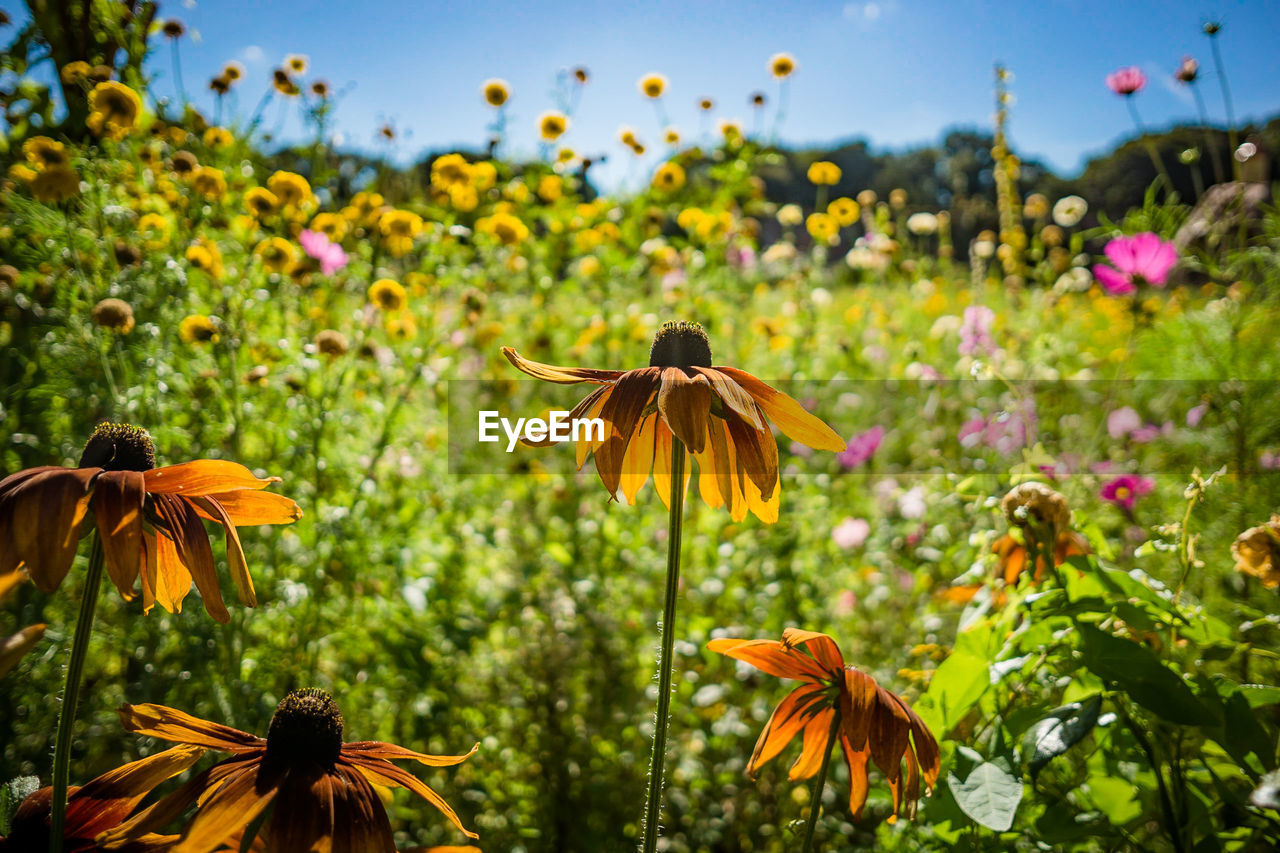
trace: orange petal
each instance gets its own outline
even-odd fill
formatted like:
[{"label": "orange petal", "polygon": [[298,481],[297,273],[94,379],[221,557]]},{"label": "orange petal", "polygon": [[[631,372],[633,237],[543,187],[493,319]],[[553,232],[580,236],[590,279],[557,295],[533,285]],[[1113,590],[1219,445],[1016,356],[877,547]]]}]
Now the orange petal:
[{"label": "orange petal", "polygon": [[853,750],[865,751],[878,696],[878,686],[871,676],[852,668],[848,668],[844,670],[845,680],[845,688],[842,700],[848,705],[843,709],[842,720],[842,734]]},{"label": "orange petal", "polygon": [[877,698],[871,717],[871,725],[868,737],[869,750],[873,760],[883,773],[892,786],[900,778],[902,757],[909,744],[910,721],[902,705],[893,694],[881,687],[877,687]]},{"label": "orange petal", "polygon": [[0,482],[0,531],[6,531],[9,539],[0,556],[8,565],[0,565],[6,573],[16,567],[14,559],[26,565],[32,581],[46,594],[55,591],[71,567],[91,498],[94,481],[102,469],[96,468],[75,469],[46,466],[19,472]]},{"label": "orange petal", "polygon": [[693,367],[692,370],[706,377],[711,384],[713,392],[725,405],[747,421],[755,429],[768,429],[753,398],[736,382],[725,374],[714,368]]},{"label": "orange petal", "polygon": [[357,769],[336,764],[329,775],[333,790],[333,850],[357,853],[374,853],[396,849],[390,824],[380,799],[365,775]]},{"label": "orange petal", "polygon": [[[206,496],[211,499],[216,500],[226,512],[232,523],[238,526],[251,526],[267,524],[289,524],[301,518],[303,513],[295,502],[283,496],[268,492],[242,490],[238,491],[214,493]],[[207,520],[216,521],[220,520],[211,517]]]},{"label": "orange petal", "polygon": [[825,709],[829,710],[829,706],[824,703],[823,689],[821,685],[805,685],[791,692],[773,711],[755,746],[747,767],[747,775],[753,778],[760,767],[777,756],[804,727],[811,718]]},{"label": "orange petal", "polygon": [[236,753],[242,753],[264,748],[266,743],[263,739],[227,726],[198,718],[176,709],[154,704],[125,705],[117,711],[123,726],[127,731],[159,738],[164,740]]},{"label": "orange petal", "polygon": [[206,610],[212,618],[225,625],[231,620],[223,602],[207,532],[193,505],[184,498],[174,495],[155,495],[154,499],[157,512],[168,532],[172,534],[178,560],[190,575],[201,594]]},{"label": "orange petal", "polygon": [[620,483],[620,488],[629,505],[635,505],[638,493],[648,480],[653,464],[655,441],[655,427],[659,417],[656,413],[643,419],[636,436],[630,443],[623,461]]},{"label": "orange petal", "polygon": [[[598,418],[613,389],[612,384],[595,390],[583,402],[591,401],[589,406],[584,408],[582,416],[587,419],[593,419]],[[589,430],[585,437],[578,441],[575,450],[577,470],[581,469],[586,460],[587,456],[595,451],[607,436],[597,440],[596,435]]]},{"label": "orange petal", "polygon": [[702,451],[692,456],[697,463],[699,493],[704,503],[713,509],[717,509],[725,505],[724,496],[720,494],[716,473],[716,466],[714,460],[714,449],[711,441],[707,441]]},{"label": "orange petal", "polygon": [[[734,477],[735,467],[730,457],[728,442],[723,422],[713,418],[708,424],[710,472],[715,478],[716,488],[726,507],[730,510],[731,518],[735,521],[741,520],[746,514],[745,499],[741,496]],[[702,472],[702,465],[700,461],[700,475]]]},{"label": "orange petal", "polygon": [[658,410],[674,435],[682,440],[694,454],[701,451],[707,435],[707,425],[712,397],[711,386],[705,376],[697,375],[691,379],[681,368],[669,367],[662,369],[658,398]]},{"label": "orange petal", "polygon": [[777,486],[779,478],[777,445],[773,435],[768,429],[756,430],[746,422],[736,417],[730,416],[725,422],[727,428],[740,464],[765,499],[772,497]]},{"label": "orange petal", "polygon": [[774,422],[785,435],[792,439],[812,448],[836,451],[846,450],[846,442],[820,419],[804,410],[795,400],[742,370],[730,367],[715,367],[741,385],[759,405],[767,417]]},{"label": "orange petal", "polygon": [[197,460],[154,469],[145,472],[146,491],[150,494],[203,495],[246,489],[259,491],[274,482],[281,481],[278,477],[263,479],[257,478],[244,465],[224,460]]},{"label": "orange petal", "polygon": [[835,713],[834,709],[828,705],[821,711],[811,716],[805,724],[803,731],[803,742],[801,754],[789,770],[788,778],[792,781],[807,779],[816,774],[821,766],[823,755],[833,747],[831,728]]},{"label": "orange petal", "polygon": [[411,774],[386,760],[356,755],[348,755],[344,752],[339,761],[347,763],[360,769],[371,782],[394,787],[403,787],[424,798],[440,811],[462,832],[470,838],[478,838],[477,834],[465,828],[454,810],[432,789]]},{"label": "orange petal", "polygon": [[606,439],[594,452],[598,472],[609,494],[614,496],[618,490],[623,462],[627,447],[634,435],[642,413],[654,395],[658,381],[658,368],[642,368],[625,373],[618,380],[601,413],[608,432]]},{"label": "orange petal", "polygon": [[143,511],[145,498],[144,473],[133,471],[105,471],[96,480],[93,504],[108,575],[125,600],[134,599],[134,587],[139,573],[143,530]]},{"label": "orange petal", "polygon": [[11,636],[0,640],[0,678],[5,675],[14,668],[21,659],[44,635],[46,628],[46,624],[38,624],[23,628]]},{"label": "orange petal", "polygon": [[66,811],[66,826],[74,827],[78,837],[91,840],[100,833],[121,823],[150,792],[161,783],[183,772],[196,763],[205,752],[203,748],[190,745],[180,745],[112,770],[96,778],[78,790],[69,799]]},{"label": "orange petal", "polygon": [[830,679],[830,675],[811,657],[788,648],[778,641],[770,640],[748,640],[723,638],[710,641],[706,647],[710,650],[746,662],[766,673],[779,677],[810,681],[820,683]]},{"label": "orange petal", "polygon": [[[241,775],[258,776],[261,763],[261,755],[224,761],[193,777],[176,790],[119,825],[99,835],[95,840],[99,847],[109,850],[138,850],[141,842],[154,840],[149,834],[167,826],[183,815],[191,805],[199,800],[202,793],[213,793],[229,779]],[[159,849],[170,849],[166,846]]]},{"label": "orange petal", "polygon": [[345,743],[342,748],[344,754],[350,753],[366,757],[393,760],[413,760],[425,765],[435,767],[454,766],[465,761],[478,751],[480,744],[476,743],[468,753],[460,755],[435,755],[419,753],[394,744],[375,741]]},{"label": "orange petal", "polygon": [[748,481],[745,485],[745,491],[749,508],[763,523],[772,524],[778,522],[780,505],[780,489],[775,489],[771,497],[766,500],[762,498],[759,488],[752,482]]},{"label": "orange petal", "polygon": [[217,501],[210,498],[195,497],[190,499],[195,506],[214,516],[224,528],[225,533],[227,557],[229,570],[237,588],[239,601],[246,606],[255,607],[257,603],[255,589],[247,568],[247,564],[237,530],[226,511]]},{"label": "orange petal", "polygon": [[255,763],[227,779],[200,807],[195,816],[186,827],[178,843],[171,848],[172,853],[209,853],[219,847],[233,832],[250,824],[276,797],[280,789],[279,785],[261,785],[259,778],[262,765]]},{"label": "orange petal", "polygon": [[516,368],[529,375],[539,379],[561,384],[572,384],[585,381],[603,384],[610,383],[620,378],[624,373],[623,371],[551,366],[523,358],[512,347],[502,347],[502,353]]},{"label": "orange petal", "polygon": [[820,665],[838,678],[842,677],[845,664],[836,642],[829,636],[822,633],[790,627],[785,629],[781,641],[784,646],[794,647],[803,646],[813,655]]},{"label": "orange petal", "polygon": [[[335,847],[334,838],[336,826],[335,797],[338,787],[345,787],[345,777],[318,767],[293,769],[282,778],[273,807],[273,816],[266,834],[266,849],[283,853],[306,853],[325,850],[364,850],[360,848]],[[369,792],[378,800],[370,787]],[[393,845],[382,849],[395,849]]]},{"label": "orange petal", "polygon": [[[673,453],[673,436],[665,423],[659,418],[655,428],[656,437],[653,475],[655,488],[664,505],[670,507]],[[683,471],[682,498],[687,491],[691,470],[690,455],[686,448],[683,452]]]},{"label": "orange petal", "polygon": [[869,783],[866,766],[868,756],[865,749],[856,749],[850,745],[849,741],[842,736],[840,740],[850,778],[850,791],[849,808],[855,821],[860,818],[865,803],[869,788]]}]

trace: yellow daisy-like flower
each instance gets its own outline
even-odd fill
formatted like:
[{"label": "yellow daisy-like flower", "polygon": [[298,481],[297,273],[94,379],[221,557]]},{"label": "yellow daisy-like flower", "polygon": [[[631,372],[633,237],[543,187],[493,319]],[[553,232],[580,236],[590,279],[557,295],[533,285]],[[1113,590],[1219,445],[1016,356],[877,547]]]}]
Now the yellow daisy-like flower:
[{"label": "yellow daisy-like flower", "polygon": [[306,73],[309,67],[309,59],[306,55],[292,54],[286,57],[284,65],[288,69],[290,73],[300,75]]},{"label": "yellow daisy-like flower", "polygon": [[485,100],[491,107],[502,107],[510,97],[510,86],[508,82],[502,79],[495,78],[485,81],[482,87],[482,93]]},{"label": "yellow daisy-like flower", "polygon": [[170,233],[170,224],[164,216],[156,213],[148,213],[140,217],[137,224],[137,230],[144,237],[145,245],[150,249],[158,249],[168,244]]},{"label": "yellow daisy-like flower", "polygon": [[681,139],[679,131],[673,127],[668,127],[664,132],[664,142],[670,146],[675,146],[679,145]]},{"label": "yellow daisy-like flower", "polygon": [[650,73],[642,77],[638,82],[638,88],[644,96],[653,99],[660,98],[665,91],[668,83],[667,79],[664,75],[657,73]]},{"label": "yellow daisy-like flower", "polygon": [[392,209],[382,214],[378,220],[378,228],[390,253],[395,257],[401,257],[412,250],[415,237],[422,231],[423,221],[418,215],[408,211]]},{"label": "yellow daisy-like flower", "polygon": [[254,249],[254,253],[262,262],[264,267],[273,272],[282,273],[288,270],[296,260],[297,256],[293,244],[281,237],[273,237],[260,241]]},{"label": "yellow daisy-like flower", "polygon": [[212,149],[222,149],[231,146],[234,142],[234,137],[226,128],[216,127],[210,127],[203,133],[203,141],[204,145]]},{"label": "yellow daisy-like flower", "polygon": [[835,164],[828,161],[815,161],[808,167],[807,174],[808,180],[815,185],[833,185],[839,182],[842,175],[841,169]]},{"label": "yellow daisy-like flower", "polygon": [[265,188],[255,187],[248,190],[243,197],[246,210],[257,220],[275,214],[280,209],[280,202],[276,195]]},{"label": "yellow daisy-like flower", "polygon": [[27,162],[34,166],[37,170],[45,168],[62,168],[70,166],[70,153],[64,144],[45,136],[37,136],[27,139],[22,146],[22,153]]},{"label": "yellow daisy-like flower", "polygon": [[329,212],[316,214],[308,226],[310,230],[325,234],[333,242],[340,242],[346,235],[349,227],[347,219],[341,215]]},{"label": "yellow daisy-like flower", "polygon": [[806,229],[816,243],[826,245],[839,233],[839,221],[833,216],[826,213],[814,213],[809,215],[806,221]]},{"label": "yellow daisy-like flower", "polygon": [[368,291],[369,301],[385,312],[393,312],[402,310],[407,305],[407,294],[404,287],[397,281],[390,279],[380,279],[372,284]]},{"label": "yellow daisy-like flower", "polygon": [[89,94],[89,104],[90,114],[87,120],[87,126],[96,135],[112,139],[123,139],[131,133],[136,125],[142,109],[141,100],[137,92],[121,83],[109,80],[97,84]]},{"label": "yellow daisy-like flower", "polygon": [[268,178],[267,187],[279,200],[282,205],[297,207],[309,202],[313,198],[311,188],[306,178],[298,174],[286,171],[277,171]]},{"label": "yellow daisy-like flower", "polygon": [[714,107],[714,100],[708,97],[699,98],[698,107],[700,111],[707,112],[711,111]]},{"label": "yellow daisy-like flower", "polygon": [[538,120],[539,132],[542,139],[549,142],[554,141],[567,132],[569,125],[569,119],[565,114],[559,111],[551,110],[541,114]]},{"label": "yellow daisy-like flower", "polygon": [[769,71],[775,78],[782,79],[788,77],[795,71],[797,66],[794,58],[791,54],[783,52],[773,55],[769,61]]},{"label": "yellow daisy-like flower", "polygon": [[497,179],[497,169],[491,161],[479,161],[471,165],[471,175],[472,185],[477,192],[484,192],[495,186]]},{"label": "yellow daisy-like flower", "polygon": [[834,217],[841,227],[849,227],[857,222],[861,212],[861,208],[857,201],[846,197],[834,199],[828,206],[827,213]]},{"label": "yellow daisy-like flower", "polygon": [[567,164],[573,161],[576,157],[576,153],[573,149],[567,148],[562,148],[557,151],[556,159],[558,163]]},{"label": "yellow daisy-like flower", "polygon": [[60,70],[60,77],[63,82],[72,85],[82,84],[88,81],[92,68],[87,62],[77,60],[67,64]]},{"label": "yellow daisy-like flower", "polygon": [[32,173],[28,179],[30,189],[34,198],[43,203],[60,203],[78,195],[80,191],[80,178],[77,172],[69,167],[49,167]]},{"label": "yellow daisy-like flower", "polygon": [[448,194],[451,205],[460,212],[469,212],[475,209],[479,203],[479,198],[476,187],[469,185],[451,187]]},{"label": "yellow daisy-like flower", "polygon": [[473,171],[471,166],[462,155],[455,153],[439,156],[432,162],[430,177],[432,187],[447,191],[453,187],[470,185]]},{"label": "yellow daisy-like flower", "polygon": [[217,342],[218,338],[217,328],[209,316],[203,315],[189,315],[181,321],[179,328],[179,338],[186,343],[194,343]]},{"label": "yellow daisy-like flower", "polygon": [[491,235],[505,245],[513,245],[523,242],[529,235],[529,229],[517,216],[504,212],[499,212],[476,222],[477,231]]},{"label": "yellow daisy-like flower", "polygon": [[185,256],[187,260],[193,267],[203,270],[216,279],[222,277],[225,272],[220,251],[214,242],[204,237],[186,248]]},{"label": "yellow daisy-like flower", "polygon": [[272,83],[274,88],[282,94],[288,97],[292,97],[296,96],[300,93],[300,89],[290,76],[290,73],[285,68],[278,68],[273,71]]},{"label": "yellow daisy-like flower", "polygon": [[556,175],[544,175],[540,177],[537,188],[537,194],[543,201],[550,204],[559,200],[563,195],[563,179]]},{"label": "yellow daisy-like flower", "polygon": [[244,77],[244,68],[240,63],[232,61],[226,64],[222,71],[222,76],[234,83]]},{"label": "yellow daisy-like flower", "polygon": [[213,200],[221,198],[226,193],[227,185],[226,179],[222,170],[213,167],[203,166],[196,170],[192,179],[192,187],[195,192],[207,199]]},{"label": "yellow daisy-like flower", "polygon": [[656,188],[668,192],[677,190],[684,186],[686,179],[685,169],[679,164],[673,161],[668,161],[660,166],[655,173],[651,184]]}]

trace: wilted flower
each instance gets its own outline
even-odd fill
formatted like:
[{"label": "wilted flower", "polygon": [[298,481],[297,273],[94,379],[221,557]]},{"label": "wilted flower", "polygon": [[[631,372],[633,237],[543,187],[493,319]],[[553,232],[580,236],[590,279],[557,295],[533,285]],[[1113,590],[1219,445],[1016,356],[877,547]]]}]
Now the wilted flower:
[{"label": "wilted flower", "polygon": [[318,333],[315,339],[317,350],[324,355],[333,356],[340,356],[349,351],[349,342],[345,335],[335,330],[327,329]]},{"label": "wilted flower", "polygon": [[1177,70],[1175,71],[1174,76],[1178,81],[1189,84],[1195,81],[1198,75],[1198,62],[1192,56],[1184,56]]},{"label": "wilted flower", "polygon": [[127,334],[136,326],[132,307],[126,302],[117,298],[109,298],[101,300],[93,309],[91,316],[96,325],[123,334]]},{"label": "wilted flower", "polygon": [[1280,585],[1280,515],[1273,515],[1269,522],[1242,532],[1232,544],[1231,550],[1236,562],[1234,567],[1236,571],[1258,577],[1266,588],[1275,588]]}]

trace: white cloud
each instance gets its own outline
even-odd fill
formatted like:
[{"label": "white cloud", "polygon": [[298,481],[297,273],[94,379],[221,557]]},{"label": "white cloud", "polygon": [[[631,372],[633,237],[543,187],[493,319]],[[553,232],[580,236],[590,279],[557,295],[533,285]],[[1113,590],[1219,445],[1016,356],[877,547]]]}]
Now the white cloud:
[{"label": "white cloud", "polygon": [[265,55],[263,49],[257,45],[249,45],[241,51],[239,57],[240,61],[247,65],[260,63],[264,61]]}]

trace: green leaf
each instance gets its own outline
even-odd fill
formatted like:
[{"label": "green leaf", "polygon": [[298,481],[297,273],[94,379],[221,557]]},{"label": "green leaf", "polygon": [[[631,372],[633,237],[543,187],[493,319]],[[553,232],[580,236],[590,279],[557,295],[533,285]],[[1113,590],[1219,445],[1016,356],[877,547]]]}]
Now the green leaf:
[{"label": "green leaf", "polygon": [[1083,660],[1086,667],[1104,680],[1113,684],[1124,692],[1136,703],[1169,722],[1194,726],[1215,725],[1217,721],[1211,711],[1202,704],[1182,677],[1167,667],[1146,647],[1134,642],[1116,637],[1091,625],[1080,623],[1077,627],[1083,642]]},{"label": "green leaf", "polygon": [[1007,831],[1012,827],[1015,814],[1023,795],[1022,781],[994,762],[984,761],[973,767],[962,781],[953,774],[948,774],[948,786],[962,811],[981,826],[1000,832]]},{"label": "green leaf", "polygon": [[1136,790],[1131,780],[1105,774],[1094,774],[1088,779],[1087,786],[1091,794],[1091,803],[1104,812],[1113,825],[1124,826],[1142,813],[1142,804],[1135,795]]},{"label": "green leaf", "polygon": [[931,680],[929,688],[917,704],[916,709],[933,731],[945,733],[953,729],[978,701],[991,683],[987,661],[983,658],[964,652],[955,652],[938,667]]},{"label": "green leaf", "polygon": [[1101,703],[1101,696],[1096,695],[1083,702],[1072,703],[1053,710],[1029,730],[1023,740],[1023,754],[1027,761],[1029,771],[1033,780],[1051,759],[1065,753],[1073,746],[1081,741],[1097,724]]}]

